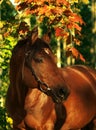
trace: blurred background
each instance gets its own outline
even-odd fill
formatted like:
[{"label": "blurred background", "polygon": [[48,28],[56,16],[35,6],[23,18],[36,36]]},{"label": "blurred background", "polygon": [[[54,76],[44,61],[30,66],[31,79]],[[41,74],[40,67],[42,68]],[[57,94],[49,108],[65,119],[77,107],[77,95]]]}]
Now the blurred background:
[{"label": "blurred background", "polygon": [[[15,46],[19,39],[26,37],[27,34],[28,36],[28,31],[30,31],[37,25],[36,16],[32,14],[30,15],[26,15],[23,11],[24,8],[25,10],[26,3],[24,3],[24,0],[15,0],[15,4],[13,0],[1,0],[0,3],[0,130],[11,130],[12,124],[12,120],[6,112],[5,103],[6,96],[6,92],[10,83],[9,78],[9,64],[12,53],[12,50],[14,46]],[[62,67],[70,65],[79,64],[84,64],[96,69],[96,0],[69,0],[71,7],[70,7],[72,11],[81,16],[85,24],[81,25],[82,30],[80,30],[80,34],[78,35],[75,33],[77,32],[72,29],[71,30],[67,40],[63,40],[59,37],[60,38],[55,38],[55,35],[53,35],[51,41],[50,45],[54,53],[57,57],[57,63],[58,67]],[[47,30],[47,22],[43,20],[44,24],[38,24],[41,29],[43,33],[42,34]],[[70,46],[75,49],[71,52],[67,52],[66,49]],[[77,44],[74,43],[73,36],[77,38],[78,38],[78,40]],[[20,5],[20,1],[22,6],[18,6],[19,3]]]}]

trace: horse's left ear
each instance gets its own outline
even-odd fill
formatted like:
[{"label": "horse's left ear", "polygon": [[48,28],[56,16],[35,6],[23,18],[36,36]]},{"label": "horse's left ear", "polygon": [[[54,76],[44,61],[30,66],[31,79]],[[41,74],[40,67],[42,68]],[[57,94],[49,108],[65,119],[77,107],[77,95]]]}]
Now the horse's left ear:
[{"label": "horse's left ear", "polygon": [[49,44],[51,40],[51,33],[49,32],[47,33],[42,36],[42,40]]}]

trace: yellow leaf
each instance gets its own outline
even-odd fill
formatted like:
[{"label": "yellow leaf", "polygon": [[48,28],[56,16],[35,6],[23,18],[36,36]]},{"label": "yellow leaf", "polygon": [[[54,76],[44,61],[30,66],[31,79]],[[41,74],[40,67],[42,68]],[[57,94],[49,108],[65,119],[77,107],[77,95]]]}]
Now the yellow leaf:
[{"label": "yellow leaf", "polygon": [[80,0],[85,4],[89,4],[89,0]]},{"label": "yellow leaf", "polygon": [[69,0],[69,1],[71,4],[78,3],[78,0]]},{"label": "yellow leaf", "polygon": [[19,3],[21,1],[19,0],[14,0],[14,3]]},{"label": "yellow leaf", "polygon": [[4,22],[0,21],[0,28],[3,28]]}]

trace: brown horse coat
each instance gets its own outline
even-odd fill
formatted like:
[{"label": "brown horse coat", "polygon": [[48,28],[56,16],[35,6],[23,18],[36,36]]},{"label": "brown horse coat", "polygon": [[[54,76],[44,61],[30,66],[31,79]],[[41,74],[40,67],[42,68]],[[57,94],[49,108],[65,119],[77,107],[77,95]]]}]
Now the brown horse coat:
[{"label": "brown horse coat", "polygon": [[13,120],[13,130],[70,130],[83,129],[91,130],[95,129],[92,122],[96,116],[96,71],[84,66],[79,65],[67,67],[60,69],[57,67],[54,59],[54,55],[51,50],[48,44],[43,40],[38,37],[37,30],[35,30],[30,38],[25,39],[18,42],[18,43],[13,50],[12,56],[10,62],[10,85],[8,89],[6,100],[6,107],[9,113]]},{"label": "brown horse coat", "polygon": [[67,85],[66,85],[64,81],[63,76],[59,68],[58,68],[54,59],[55,57],[51,50],[49,46],[44,40],[44,38],[42,39],[38,38],[37,30],[34,30],[31,36],[23,40],[19,41],[13,50],[12,55],[10,62],[10,85],[7,92],[6,103],[6,107],[8,112],[13,120],[13,130],[31,130],[35,129],[42,130],[50,130],[54,128],[56,117],[54,106],[54,102],[58,103],[61,102],[67,98],[69,94],[69,90]]},{"label": "brown horse coat", "polygon": [[[72,66],[63,68],[62,71],[64,78],[65,81],[68,85],[70,89],[70,94],[67,99],[63,104],[64,107],[66,111],[66,118],[62,127],[61,130],[73,130],[77,129],[82,128],[92,121],[96,116],[96,71],[89,68],[89,67],[78,65],[74,66]],[[93,130],[93,126],[91,126],[90,130]]]}]

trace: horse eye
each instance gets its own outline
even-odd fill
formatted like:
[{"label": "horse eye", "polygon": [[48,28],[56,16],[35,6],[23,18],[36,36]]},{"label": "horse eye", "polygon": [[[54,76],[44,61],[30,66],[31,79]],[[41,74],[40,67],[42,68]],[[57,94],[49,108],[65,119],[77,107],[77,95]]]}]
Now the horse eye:
[{"label": "horse eye", "polygon": [[43,62],[43,58],[34,58],[35,61],[39,63],[42,63]]}]

